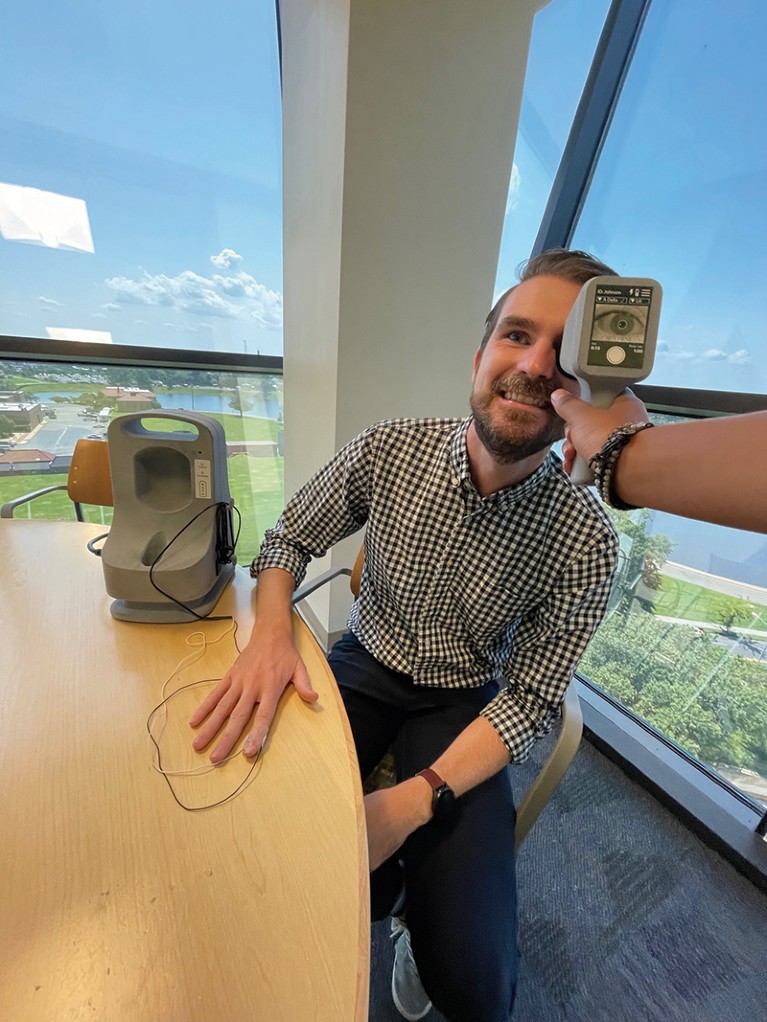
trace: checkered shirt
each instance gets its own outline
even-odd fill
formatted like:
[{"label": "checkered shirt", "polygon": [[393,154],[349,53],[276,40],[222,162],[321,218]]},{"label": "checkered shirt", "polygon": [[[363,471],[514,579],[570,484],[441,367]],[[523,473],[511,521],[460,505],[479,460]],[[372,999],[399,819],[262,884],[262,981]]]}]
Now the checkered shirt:
[{"label": "checkered shirt", "polygon": [[349,627],[370,654],[390,669],[410,675],[418,686],[475,687],[496,678],[501,690],[482,712],[499,733],[513,761],[523,761],[537,737],[549,730],[578,661],[605,612],[616,561],[617,537],[599,503],[587,490],[574,487],[554,454],[524,482],[481,498],[471,481],[465,437],[470,420],[428,418],[390,420],[373,425],[349,443],[290,500],[275,527],[267,532],[259,554],[250,569],[254,577],[268,567],[284,568],[301,583],[309,560],[367,524],[364,567],[359,596],[352,608]]}]

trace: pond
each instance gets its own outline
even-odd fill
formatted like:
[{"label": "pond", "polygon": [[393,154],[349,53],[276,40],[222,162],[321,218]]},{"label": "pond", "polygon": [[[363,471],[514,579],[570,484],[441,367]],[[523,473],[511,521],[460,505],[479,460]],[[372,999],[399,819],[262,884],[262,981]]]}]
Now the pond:
[{"label": "pond", "polygon": [[[223,414],[239,414],[230,406],[230,401],[233,396],[231,392],[215,393],[199,393],[188,387],[182,390],[156,394],[157,399],[163,409],[182,409],[201,412],[213,412]],[[253,404],[243,415],[278,420],[280,409],[278,399],[272,397],[264,398],[260,395],[248,395],[247,400]]]}]

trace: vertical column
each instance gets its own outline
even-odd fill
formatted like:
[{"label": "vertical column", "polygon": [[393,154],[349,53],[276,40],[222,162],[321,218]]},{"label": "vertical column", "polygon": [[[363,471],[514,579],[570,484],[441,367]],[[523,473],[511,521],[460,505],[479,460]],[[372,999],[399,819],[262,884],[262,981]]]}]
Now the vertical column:
[{"label": "vertical column", "polygon": [[[541,2],[523,0],[282,0],[284,143],[285,442],[286,494],[290,494],[346,441],[373,421],[396,416],[463,415],[467,413],[472,360],[492,297],[533,17]],[[322,635],[342,629],[350,599],[340,582],[331,595],[315,597],[311,608]],[[338,545],[332,563],[352,564],[362,537]]]}]

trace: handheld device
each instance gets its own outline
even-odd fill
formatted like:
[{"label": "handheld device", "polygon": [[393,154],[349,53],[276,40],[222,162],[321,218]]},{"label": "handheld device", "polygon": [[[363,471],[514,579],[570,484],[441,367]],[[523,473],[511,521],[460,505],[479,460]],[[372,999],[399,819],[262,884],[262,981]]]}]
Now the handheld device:
[{"label": "handheld device", "polygon": [[[614,398],[627,387],[646,378],[652,369],[656,345],[662,295],[661,285],[652,278],[600,276],[591,279],[583,287],[566,321],[559,357],[560,369],[566,374],[577,379],[581,385],[581,398],[596,407],[608,407]],[[593,482],[593,474],[585,461],[578,455],[570,478],[577,484],[587,485]]]}]

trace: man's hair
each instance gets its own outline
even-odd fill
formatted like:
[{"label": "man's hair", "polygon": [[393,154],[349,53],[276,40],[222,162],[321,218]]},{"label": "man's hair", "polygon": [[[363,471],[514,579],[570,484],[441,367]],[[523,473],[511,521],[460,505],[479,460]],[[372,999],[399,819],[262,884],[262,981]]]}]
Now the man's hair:
[{"label": "man's hair", "polygon": [[[519,283],[541,276],[551,276],[577,284],[583,285],[594,277],[603,275],[616,276],[616,272],[608,266],[588,253],[580,250],[550,249],[520,264],[516,270]],[[485,320],[485,332],[480,345],[480,352],[484,349],[495,329],[503,306],[508,297],[517,285],[515,284],[504,292],[497,301]]]}]

